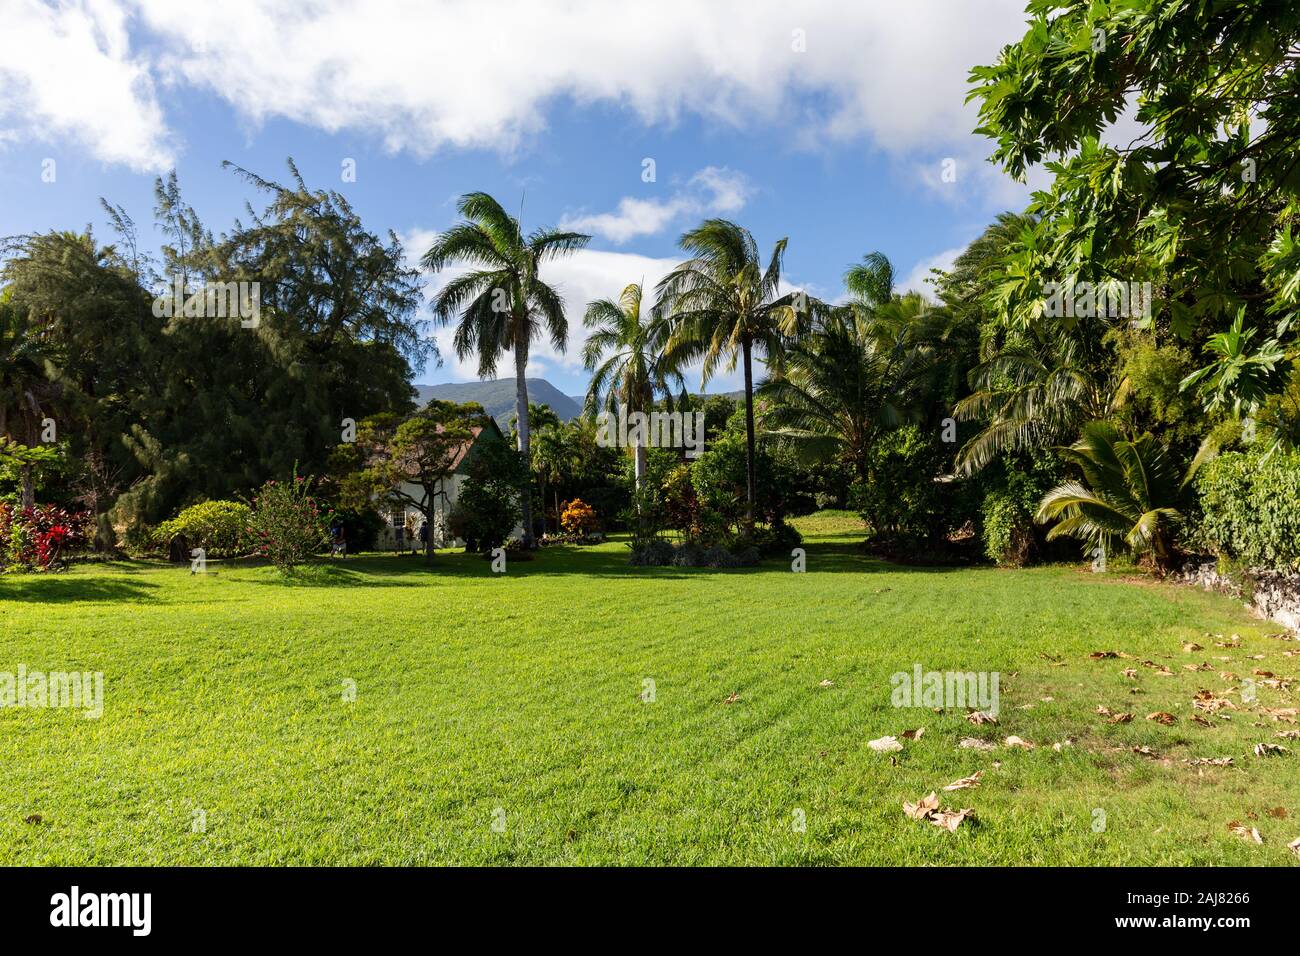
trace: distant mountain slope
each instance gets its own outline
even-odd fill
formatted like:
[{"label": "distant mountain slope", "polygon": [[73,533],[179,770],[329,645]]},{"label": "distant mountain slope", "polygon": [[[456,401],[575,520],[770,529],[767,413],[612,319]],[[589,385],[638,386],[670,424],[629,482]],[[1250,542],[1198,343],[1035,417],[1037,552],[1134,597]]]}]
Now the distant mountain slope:
[{"label": "distant mountain slope", "polygon": [[[419,405],[423,405],[433,398],[458,402],[478,402],[505,430],[515,418],[515,379],[498,380],[432,385],[416,385]],[[564,422],[579,417],[581,405],[544,379],[528,378],[527,383],[530,404],[547,404]]]}]

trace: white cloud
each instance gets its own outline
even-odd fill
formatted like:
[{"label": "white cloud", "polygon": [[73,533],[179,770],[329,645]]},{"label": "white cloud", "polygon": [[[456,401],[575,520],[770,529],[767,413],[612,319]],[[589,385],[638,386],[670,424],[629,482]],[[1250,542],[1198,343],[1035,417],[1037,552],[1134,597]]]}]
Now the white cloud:
[{"label": "white cloud", "polygon": [[174,163],[174,150],[148,67],[143,59],[131,56],[125,9],[110,0],[74,0],[54,8],[35,0],[0,0],[0,23],[4,23],[4,51],[0,59],[0,118],[20,126],[12,132],[33,140],[51,142],[67,136],[79,141],[96,157],[107,162],[124,164],[136,171],[162,171]]},{"label": "white cloud", "polygon": [[946,271],[950,271],[956,259],[967,247],[963,245],[946,250],[918,262],[903,281],[897,284],[897,291],[902,292],[915,291],[923,293],[926,297],[932,299],[936,297],[933,285],[925,281],[931,278],[930,270],[936,268]]},{"label": "white cloud", "polygon": [[561,222],[561,228],[597,234],[617,244],[622,244],[635,237],[657,234],[675,220],[703,215],[729,215],[738,212],[744,205],[752,190],[745,175],[723,167],[707,166],[693,175],[684,189],[677,191],[668,200],[647,200],[624,196],[613,213],[565,216]]},{"label": "white cloud", "polygon": [[[444,147],[480,146],[511,152],[546,127],[546,108],[557,99],[622,107],[647,123],[671,123],[687,113],[738,126],[765,123],[791,128],[791,145],[863,137],[890,154],[939,153],[948,143],[969,141],[976,114],[964,101],[969,67],[989,60],[1024,31],[1023,0],[915,0],[894,4],[810,0],[795,7],[782,0],[632,0],[617,4],[586,0],[562,3],[383,0],[222,0],[72,0],[54,10],[35,0],[0,0],[6,31],[5,88],[46,127],[80,136],[100,159],[153,169],[169,161],[171,150],[152,84],[183,84],[213,92],[254,124],[279,116],[328,131],[348,130],[380,136],[389,148],[425,155]],[[150,54],[149,68],[128,53],[127,24],[148,28],[130,39]]]}]

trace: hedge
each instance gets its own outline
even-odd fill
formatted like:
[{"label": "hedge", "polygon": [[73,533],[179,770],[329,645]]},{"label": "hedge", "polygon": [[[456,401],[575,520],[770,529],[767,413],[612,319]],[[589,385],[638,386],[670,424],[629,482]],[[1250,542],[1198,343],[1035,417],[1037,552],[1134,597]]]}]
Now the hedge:
[{"label": "hedge", "polygon": [[1278,570],[1300,568],[1300,453],[1277,453],[1267,457],[1254,453],[1229,453],[1221,455],[1202,468],[1195,481],[1202,513],[1197,524],[1196,544],[1214,554],[1238,560],[1253,568]]}]

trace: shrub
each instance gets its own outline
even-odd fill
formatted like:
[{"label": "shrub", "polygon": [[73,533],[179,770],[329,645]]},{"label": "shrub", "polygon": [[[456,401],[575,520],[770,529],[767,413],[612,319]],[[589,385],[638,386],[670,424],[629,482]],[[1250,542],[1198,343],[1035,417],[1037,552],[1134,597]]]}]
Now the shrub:
[{"label": "shrub", "polygon": [[159,525],[153,532],[154,541],[164,546],[177,535],[183,535],[190,548],[202,548],[208,557],[230,556],[245,552],[250,546],[248,529],[251,512],[247,505],[236,501],[216,500],[203,502],[184,509],[175,517]]},{"label": "shrub", "polygon": [[802,544],[802,537],[798,531],[782,520],[776,519],[766,527],[756,527],[752,534],[740,534],[727,543],[729,548],[739,554],[752,548],[761,557],[788,556],[792,550]]},{"label": "shrub", "polygon": [[1201,512],[1195,534],[1196,544],[1219,556],[1238,560],[1256,568],[1281,569],[1300,567],[1300,453],[1261,455],[1254,453],[1227,453],[1216,458],[1201,469],[1195,481]]},{"label": "shrub", "polygon": [[57,570],[67,566],[67,555],[88,547],[91,523],[88,515],[49,505],[21,510],[6,502],[0,502],[0,569],[13,572]]},{"label": "shrub", "polygon": [[672,563],[675,555],[675,550],[671,543],[661,538],[653,537],[646,539],[633,541],[629,546],[631,550],[630,563],[636,566],[666,566]]},{"label": "shrub", "polygon": [[727,568],[743,566],[756,566],[761,559],[756,548],[750,547],[734,552],[720,544],[707,546],[690,539],[675,547],[667,540],[656,537],[647,537],[631,542],[631,564],[638,566],[663,566],[717,568]]},{"label": "shrub", "polygon": [[952,524],[952,511],[947,505],[952,489],[936,481],[945,460],[945,451],[939,443],[928,439],[914,426],[908,425],[887,433],[870,449],[867,471],[869,480],[855,482],[850,489],[850,504],[870,527],[873,539],[885,544],[917,547],[944,537]]},{"label": "shrub", "polygon": [[595,511],[578,497],[564,505],[559,524],[566,535],[584,535],[593,533],[599,529],[599,521]]},{"label": "shrub", "polygon": [[334,508],[332,525],[341,529],[349,553],[376,550],[379,533],[386,523],[373,508],[356,509],[352,508]]},{"label": "shrub", "polygon": [[329,515],[324,514],[311,493],[311,479],[295,475],[290,482],[267,481],[252,502],[249,528],[256,550],[283,573],[287,573],[329,544]]},{"label": "shrub", "polygon": [[980,509],[983,551],[988,558],[1002,565],[1022,566],[1036,559],[1042,551],[1042,533],[1033,518],[1043,497],[1058,481],[1058,472],[1053,462],[1044,455],[1036,455],[1023,460],[1019,457],[999,459],[997,470],[989,469],[991,486],[984,494]]}]

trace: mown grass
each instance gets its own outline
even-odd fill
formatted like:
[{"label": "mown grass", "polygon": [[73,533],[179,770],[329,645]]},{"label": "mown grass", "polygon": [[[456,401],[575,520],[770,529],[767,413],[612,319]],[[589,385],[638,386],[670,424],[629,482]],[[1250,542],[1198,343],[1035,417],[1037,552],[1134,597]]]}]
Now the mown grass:
[{"label": "mown grass", "polygon": [[[105,713],[96,721],[67,710],[0,709],[0,864],[1296,864],[1284,845],[1300,835],[1300,743],[1274,737],[1299,725],[1271,720],[1260,707],[1294,706],[1289,692],[1260,687],[1258,701],[1205,728],[1191,722],[1193,693],[1232,686],[1217,671],[1293,673],[1299,647],[1220,596],[1058,567],[1022,570],[898,568],[859,556],[851,517],[825,514],[806,521],[808,573],[793,574],[784,560],[753,570],[630,569],[623,544],[549,550],[496,576],[482,558],[443,553],[431,572],[409,557],[367,556],[315,569],[288,584],[267,566],[211,563],[207,575],[138,562],[79,567],[63,575],[0,578],[0,668],[104,671]],[[919,663],[926,669],[1001,673],[1001,723],[975,728],[960,710],[894,709],[889,676]],[[901,804],[983,769],[981,787],[942,795],[944,806],[975,808],[975,819],[952,834],[903,816]],[[1001,740],[1010,733],[1040,744],[1036,750],[959,750],[962,736]],[[871,752],[868,740],[924,725],[925,735],[894,756]],[[1088,660],[1093,650],[1119,650],[1173,669],[1167,678],[1131,659]],[[1259,828],[1266,843],[1249,845],[1225,829],[1231,819]],[[1293,754],[1265,759],[1250,754],[1260,740],[1289,745]],[[1093,712],[1099,703],[1137,716],[1114,726]],[[1184,758],[1233,756],[1233,767],[1190,767]],[[1206,634],[1241,634],[1241,648],[1219,649]],[[1177,715],[1169,728],[1143,719],[1156,710]],[[1215,670],[1191,673],[1182,665],[1206,660]],[[355,681],[356,701],[344,700],[345,681]],[[191,832],[201,809],[207,830]]]}]

